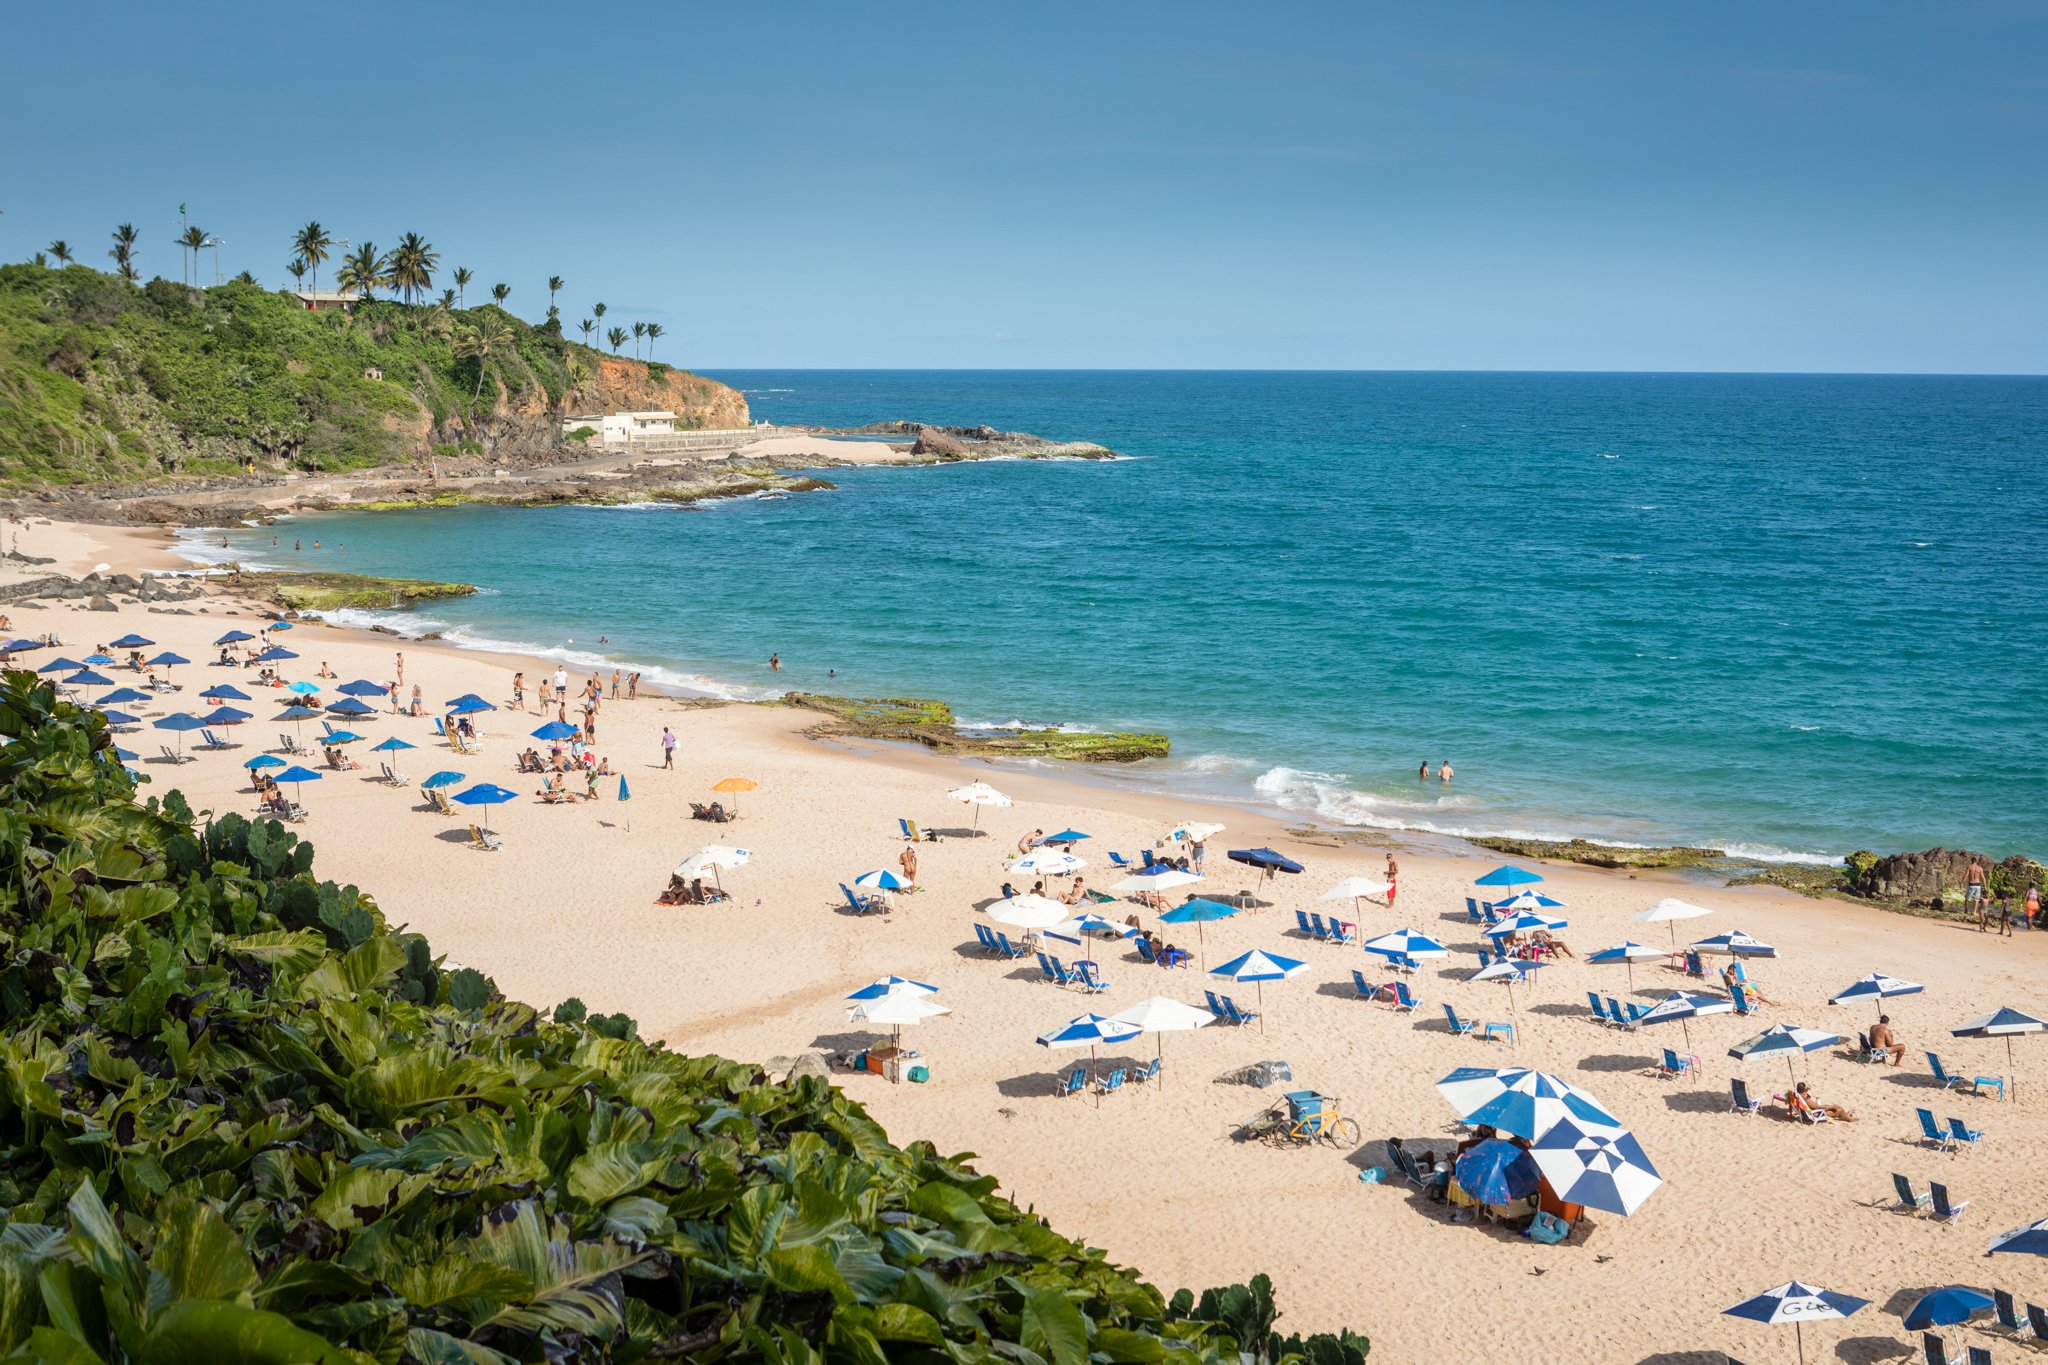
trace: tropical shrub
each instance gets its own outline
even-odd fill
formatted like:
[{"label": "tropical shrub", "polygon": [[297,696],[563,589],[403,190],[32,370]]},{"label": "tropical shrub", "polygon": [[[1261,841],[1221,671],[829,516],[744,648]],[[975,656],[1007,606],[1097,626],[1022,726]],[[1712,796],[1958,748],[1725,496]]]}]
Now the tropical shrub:
[{"label": "tropical shrub", "polygon": [[99,716],[72,708],[30,674],[7,673],[0,693],[0,1359],[87,1363],[499,1365],[503,1362],[653,1360],[1048,1365],[1232,1361],[1243,1330],[1254,1354],[1354,1365],[1360,1338],[1331,1349],[1271,1337],[1270,1286],[1175,1302],[996,1195],[994,1179],[920,1141],[898,1148],[855,1102],[813,1077],[771,1086],[755,1068],[638,1042],[631,1019],[591,1017],[573,1000],[547,1014],[503,998],[481,973],[449,969],[420,936],[393,929],[361,890],[313,877],[313,846],[274,822],[194,815],[176,791],[140,804]]}]

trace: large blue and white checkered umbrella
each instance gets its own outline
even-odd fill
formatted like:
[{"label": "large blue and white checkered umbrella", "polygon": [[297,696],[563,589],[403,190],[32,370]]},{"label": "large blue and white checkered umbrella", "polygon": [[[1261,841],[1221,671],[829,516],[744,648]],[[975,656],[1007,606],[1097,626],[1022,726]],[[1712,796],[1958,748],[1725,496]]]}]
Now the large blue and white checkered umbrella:
[{"label": "large blue and white checkered umbrella", "polygon": [[2048,1256],[2048,1218],[2021,1227],[2009,1230],[1993,1238],[1987,1250],[1987,1255],[1995,1253],[2016,1253]]},{"label": "large blue and white checkered umbrella", "polygon": [[1530,1154],[1560,1200],[1627,1216],[1633,1214],[1663,1181],[1631,1132],[1620,1127],[1586,1123],[1567,1117],[1531,1143]]},{"label": "large blue and white checkered umbrella", "polygon": [[1497,912],[1514,914],[1564,908],[1564,902],[1539,892],[1524,890],[1504,900],[1492,903],[1491,908]]},{"label": "large blue and white checkered umbrella", "polygon": [[1803,1363],[1803,1322],[1847,1318],[1868,1305],[1869,1301],[1817,1288],[1795,1281],[1774,1288],[1725,1310],[1723,1314],[1770,1324],[1794,1323],[1800,1358]]},{"label": "large blue and white checkered umbrella", "polygon": [[1731,931],[1690,944],[1692,951],[1708,955],[1724,955],[1742,957],[1776,957],[1776,948],[1740,930]]},{"label": "large blue and white checkered umbrella", "polygon": [[1486,935],[1497,939],[1516,934],[1527,933],[1537,930],[1551,930],[1567,927],[1567,921],[1532,911],[1524,911],[1485,930]]},{"label": "large blue and white checkered umbrella", "polygon": [[1828,1000],[1831,1005],[1867,1000],[1878,1003],[1887,998],[1921,992],[1925,989],[1921,984],[1876,972],[1872,972],[1859,979],[1847,988]]},{"label": "large blue and white checkered umbrella", "polygon": [[1413,960],[1445,957],[1449,952],[1440,942],[1411,928],[1405,928],[1364,941],[1360,947],[1365,951],[1393,958],[1407,958]]},{"label": "large blue and white checkered umbrella", "polygon": [[1460,1067],[1438,1082],[1436,1088],[1466,1124],[1486,1125],[1516,1136],[1535,1139],[1566,1118],[1604,1127],[1620,1127],[1619,1122],[1596,1098],[1557,1076],[1527,1068]]},{"label": "large blue and white checkered umbrella", "polygon": [[1466,979],[1476,981],[1497,981],[1505,985],[1511,1014],[1515,1012],[1513,989],[1514,984],[1531,980],[1536,972],[1546,967],[1546,963],[1539,959],[1519,959],[1503,957],[1488,963],[1475,971]]},{"label": "large blue and white checkered umbrella", "polygon": [[[1096,1047],[1105,1042],[1122,1042],[1138,1036],[1143,1030],[1134,1024],[1097,1015],[1091,1012],[1076,1017],[1060,1027],[1039,1036],[1036,1040],[1039,1045],[1052,1049],[1087,1046],[1090,1052],[1088,1077],[1091,1084],[1095,1079]],[[1101,1095],[1098,1089],[1095,1102],[1100,1106]]]},{"label": "large blue and white checkered umbrella", "polygon": [[1793,1075],[1792,1061],[1801,1054],[1838,1044],[1842,1041],[1839,1035],[1780,1023],[1729,1049],[1728,1056],[1745,1061],[1765,1058],[1784,1058],[1788,1067],[1788,1077]]},{"label": "large blue and white checkered umbrella", "polygon": [[1257,991],[1261,1033],[1265,1031],[1263,1000],[1263,981],[1291,978],[1305,972],[1308,966],[1306,962],[1253,950],[1213,969],[1207,973],[1238,982],[1253,982]]},{"label": "large blue and white checkered umbrella", "polygon": [[877,999],[896,991],[917,994],[935,994],[939,988],[934,985],[892,975],[877,979],[844,997],[850,1000],[866,1000]]},{"label": "large blue and white checkered umbrella", "polygon": [[2014,1068],[2012,1053],[2012,1038],[2018,1035],[2048,1031],[2048,1022],[2010,1007],[2003,1007],[1991,1013],[1971,1020],[1950,1030],[1953,1036],[1975,1038],[2000,1037],[2004,1038],[2008,1055],[2008,1072],[2015,1102],[2017,1098],[2016,1077],[2010,1076]]}]

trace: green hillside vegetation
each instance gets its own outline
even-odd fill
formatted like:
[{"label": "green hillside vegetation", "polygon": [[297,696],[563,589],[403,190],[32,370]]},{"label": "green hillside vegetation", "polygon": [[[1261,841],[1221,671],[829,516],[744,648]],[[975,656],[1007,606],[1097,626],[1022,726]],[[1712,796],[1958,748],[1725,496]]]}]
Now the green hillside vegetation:
[{"label": "green hillside vegetation", "polygon": [[771,1086],[756,1068],[645,1044],[625,1016],[592,1016],[573,1000],[544,1013],[505,999],[474,969],[448,970],[420,936],[392,928],[358,888],[314,880],[312,846],[276,823],[223,814],[198,824],[177,792],[140,804],[100,717],[57,702],[52,686],[16,671],[0,690],[0,1152],[0,1360],[148,1365],[503,1365],[507,1362],[694,1360],[794,1365],[1072,1365],[1237,1362],[1238,1343],[1274,1361],[1359,1365],[1362,1338],[1279,1340],[1265,1282],[1172,1300],[997,1195],[995,1180],[921,1142],[897,1147],[859,1105],[815,1077]]},{"label": "green hillside vegetation", "polygon": [[204,291],[157,278],[142,287],[80,265],[56,269],[20,263],[0,268],[0,481],[67,483],[279,467],[331,471],[426,457],[429,443],[489,439],[468,421],[473,401],[487,418],[494,400],[493,379],[516,401],[554,410],[575,382],[588,350],[563,339],[555,322],[536,328],[492,303],[464,309],[369,299],[350,312],[308,312],[288,295],[233,281]]}]

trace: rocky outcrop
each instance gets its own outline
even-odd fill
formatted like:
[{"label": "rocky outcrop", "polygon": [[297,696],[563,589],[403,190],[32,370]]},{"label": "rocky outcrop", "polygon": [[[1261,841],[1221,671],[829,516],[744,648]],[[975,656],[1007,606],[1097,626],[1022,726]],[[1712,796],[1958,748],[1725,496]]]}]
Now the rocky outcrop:
[{"label": "rocky outcrop", "polygon": [[1854,894],[1873,899],[1914,902],[1931,901],[1938,897],[1956,898],[1962,895],[1972,861],[1986,869],[1988,883],[1993,895],[2023,895],[2029,885],[2048,887],[2048,873],[2035,861],[2017,855],[1999,862],[1984,854],[1938,847],[1921,852],[1875,857],[1867,853],[1851,855],[1845,884]]},{"label": "rocky outcrop", "polygon": [[1115,452],[1094,442],[1059,441],[1026,433],[1005,432],[986,425],[949,427],[913,421],[889,420],[851,428],[822,430],[819,434],[901,436],[914,439],[910,452],[912,458],[941,462],[998,458],[1044,459],[1115,459]]},{"label": "rocky outcrop", "polygon": [[1700,867],[1728,862],[1728,856],[1724,850],[1690,847],[1653,847],[1643,848],[1602,844],[1579,839],[1567,841],[1548,841],[1474,836],[1469,843],[1512,856],[1568,862],[1612,869]]},{"label": "rocky outcrop", "polygon": [[1055,758],[1092,762],[1129,762],[1168,755],[1169,741],[1165,735],[1133,733],[1106,734],[1045,730],[1000,730],[963,732],[945,701],[914,698],[847,698],[791,691],[781,703],[824,713],[829,719],[809,732],[820,737],[842,736],[917,743],[934,750],[961,755]]},{"label": "rocky outcrop", "polygon": [[370,576],[350,573],[236,572],[227,579],[228,586],[269,602],[282,609],[297,611],[329,611],[341,608],[382,609],[406,608],[425,601],[470,595],[478,591],[473,585]]}]

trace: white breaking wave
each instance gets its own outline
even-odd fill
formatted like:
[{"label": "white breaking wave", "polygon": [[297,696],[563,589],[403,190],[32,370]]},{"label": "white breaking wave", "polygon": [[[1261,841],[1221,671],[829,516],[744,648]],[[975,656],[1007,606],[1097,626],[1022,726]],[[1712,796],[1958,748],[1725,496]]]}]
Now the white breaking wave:
[{"label": "white breaking wave", "polygon": [[1046,731],[1074,734],[1090,734],[1107,733],[1101,729],[1068,722],[1048,723],[1034,722],[1015,717],[1002,721],[989,721],[956,717],[956,727],[967,730]]}]

